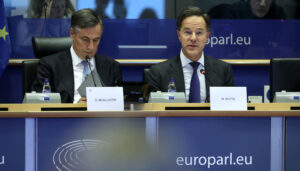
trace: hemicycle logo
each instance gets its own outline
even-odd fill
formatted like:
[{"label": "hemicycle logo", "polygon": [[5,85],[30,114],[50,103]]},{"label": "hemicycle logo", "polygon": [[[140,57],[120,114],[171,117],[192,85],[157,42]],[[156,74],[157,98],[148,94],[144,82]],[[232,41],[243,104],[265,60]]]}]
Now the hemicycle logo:
[{"label": "hemicycle logo", "polygon": [[0,154],[0,160],[1,158],[0,162],[0,166],[5,164],[5,156],[3,155],[1,156]]},{"label": "hemicycle logo", "polygon": [[56,150],[53,155],[53,163],[55,167],[58,171],[67,171],[80,170],[87,160],[90,154],[88,153],[92,153],[95,150],[104,145],[107,145],[108,143],[104,141],[92,139],[84,139],[82,140],[75,140],[64,144],[58,148]]}]

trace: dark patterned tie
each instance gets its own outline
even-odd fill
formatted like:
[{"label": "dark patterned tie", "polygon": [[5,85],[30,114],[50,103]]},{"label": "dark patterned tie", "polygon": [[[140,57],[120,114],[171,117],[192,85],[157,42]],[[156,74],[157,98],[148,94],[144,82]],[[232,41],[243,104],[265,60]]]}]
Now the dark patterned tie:
[{"label": "dark patterned tie", "polygon": [[86,61],[82,61],[83,67],[84,65],[83,74],[83,81],[87,75],[91,73],[90,72],[88,65],[88,62]]},{"label": "dark patterned tie", "polygon": [[190,87],[189,102],[192,103],[200,103],[200,84],[197,71],[198,67],[200,63],[198,62],[191,62],[190,64],[193,68],[193,72],[191,80]]}]

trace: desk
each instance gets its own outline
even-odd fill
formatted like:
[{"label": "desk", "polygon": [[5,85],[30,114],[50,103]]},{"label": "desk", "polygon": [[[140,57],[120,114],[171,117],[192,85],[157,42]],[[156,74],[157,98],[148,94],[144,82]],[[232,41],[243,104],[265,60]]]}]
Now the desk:
[{"label": "desk", "polygon": [[[107,161],[113,161],[98,154],[94,163],[103,165],[102,161],[106,161],[107,167],[119,167],[123,170],[144,167],[142,170],[186,170],[262,170],[283,171],[283,166],[285,126],[287,126],[287,138],[294,137],[300,128],[295,128],[290,132],[289,124],[285,125],[285,119],[296,122],[292,125],[297,126],[300,112],[296,110],[300,105],[296,104],[247,104],[251,110],[245,111],[210,111],[205,109],[209,108],[209,104],[135,104],[135,111],[116,112],[112,111],[95,112],[79,111],[77,110],[86,108],[86,104],[1,104],[0,109],[7,110],[0,112],[0,170],[19,170],[34,171],[35,164],[38,170],[52,170],[78,167],[76,159],[72,158],[74,154],[82,155],[89,151],[96,151],[109,145],[114,147],[113,164]],[[294,158],[286,162],[288,165],[286,170],[293,170],[300,158]],[[287,144],[287,155],[299,148],[293,144]],[[174,108],[180,108],[185,107],[186,110],[165,110]],[[124,159],[124,153],[130,155]],[[65,111],[48,111],[60,109]],[[67,109],[76,109],[68,112]],[[291,159],[288,155],[286,159]],[[24,159],[25,153],[27,157]]]},{"label": "desk", "polygon": [[[224,61],[231,64],[231,65],[240,66],[267,66],[270,64],[270,60],[268,59],[221,59]],[[164,61],[167,59],[115,59],[123,66],[150,66]],[[17,65],[21,65],[23,61],[32,60],[39,60],[37,59],[10,59],[8,65],[17,66]]]}]

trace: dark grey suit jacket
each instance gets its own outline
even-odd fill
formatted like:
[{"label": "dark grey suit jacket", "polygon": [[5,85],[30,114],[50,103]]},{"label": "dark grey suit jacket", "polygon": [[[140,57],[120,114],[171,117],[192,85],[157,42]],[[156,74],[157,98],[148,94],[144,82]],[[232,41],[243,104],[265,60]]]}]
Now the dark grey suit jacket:
[{"label": "dark grey suit jacket", "polygon": [[[33,82],[32,89],[34,91],[41,92],[43,84],[44,78],[49,78],[50,83],[52,92],[59,92],[61,96],[62,103],[72,103],[74,98],[74,77],[72,61],[70,50],[66,50],[46,57],[42,57],[37,67],[37,73],[35,81]],[[120,65],[118,62],[111,58],[104,56],[96,54],[95,57],[96,68],[105,86],[112,86],[117,83],[122,83],[122,75]]]},{"label": "dark grey suit jacket", "polygon": [[[151,67],[148,77],[148,92],[155,91],[159,91],[166,92],[168,89],[168,85],[171,78],[173,78],[176,86],[177,92],[185,92],[185,88],[183,72],[180,56],[176,56],[167,60]],[[204,56],[205,68],[206,92],[207,96],[206,101],[209,102],[209,86],[233,86],[234,84],[233,79],[233,75],[231,65],[222,61],[208,56]]]}]

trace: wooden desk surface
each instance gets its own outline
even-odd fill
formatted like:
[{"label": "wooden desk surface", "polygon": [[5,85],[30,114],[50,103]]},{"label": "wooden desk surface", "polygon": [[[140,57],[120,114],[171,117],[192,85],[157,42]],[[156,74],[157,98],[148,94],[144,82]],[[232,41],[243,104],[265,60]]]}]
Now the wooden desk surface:
[{"label": "wooden desk surface", "polygon": [[182,103],[148,103],[146,104],[134,104],[134,110],[116,111],[104,111],[90,112],[86,111],[86,104],[0,104],[0,118],[7,118],[40,117],[66,117],[70,118],[75,117],[182,117],[193,117],[197,116],[206,117],[258,117],[281,116],[300,116],[300,103],[266,103],[248,104],[249,110],[245,111],[209,111],[209,103],[200,104]]},{"label": "wooden desk surface", "polygon": [[[220,59],[234,66],[267,66],[270,64],[270,60],[268,59]],[[167,59],[115,59],[123,66],[150,66],[164,61]],[[15,66],[17,66],[21,65],[23,61],[35,60],[39,60],[37,59],[10,59],[8,65]]]}]

